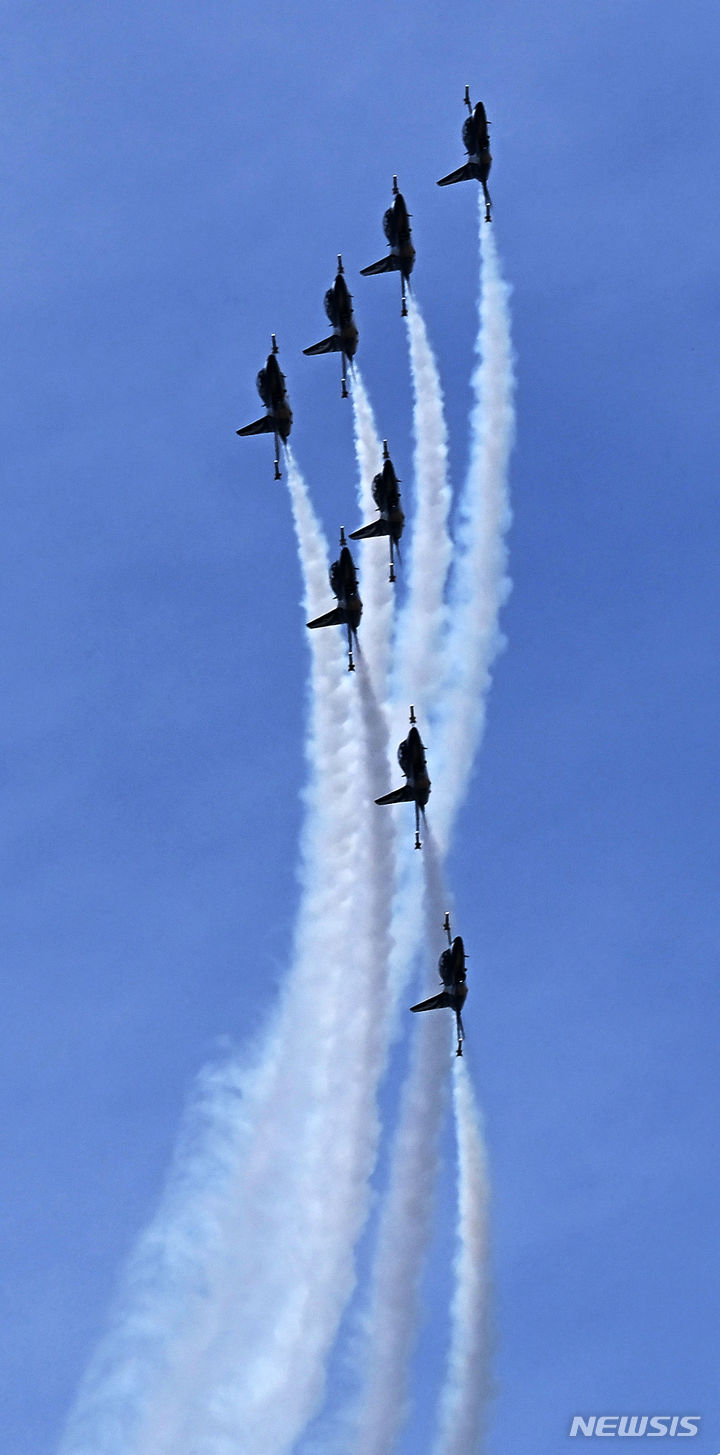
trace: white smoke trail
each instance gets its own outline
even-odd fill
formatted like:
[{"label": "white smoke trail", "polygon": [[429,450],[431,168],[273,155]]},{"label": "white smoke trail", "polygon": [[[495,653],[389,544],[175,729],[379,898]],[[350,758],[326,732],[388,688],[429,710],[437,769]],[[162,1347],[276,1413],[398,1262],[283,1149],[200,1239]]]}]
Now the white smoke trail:
[{"label": "white smoke trail", "polygon": [[[483,727],[490,666],[500,644],[498,616],[507,592],[505,533],[510,521],[507,474],[514,425],[512,356],[507,288],[501,277],[493,235],[480,221],[481,273],[480,317],[470,464],[462,501],[460,536],[451,614],[444,613],[448,501],[441,496],[435,521],[418,508],[418,533],[427,549],[412,558],[418,569],[405,620],[408,626],[417,619],[421,625],[405,693],[439,716],[439,730],[430,747],[443,767],[427,811],[439,844],[426,832],[429,900],[437,899],[451,829],[471,771]],[[374,1273],[374,1319],[363,1405],[356,1418],[364,1435],[358,1447],[364,1455],[390,1449],[401,1419],[391,1388],[405,1390],[416,1321],[414,1314],[420,1267],[427,1246],[428,1222],[418,1222],[414,1192],[428,1199],[437,1162],[431,1153],[420,1168],[408,1153],[432,1124],[432,1112],[414,1079],[414,1065],[404,1099]],[[474,1227],[469,1213],[461,1223],[464,1240],[458,1261],[453,1309],[455,1330],[449,1380],[442,1401],[442,1440],[450,1440],[447,1410],[451,1410],[466,1443],[452,1446],[453,1455],[466,1455],[476,1447],[487,1390],[485,1329],[485,1242],[470,1238]],[[446,450],[441,391],[434,367],[417,374],[416,403],[417,475],[427,486],[435,471],[445,482]],[[461,1061],[457,1061],[456,1091],[462,1196],[467,1204],[485,1158],[477,1118],[472,1117],[472,1093]],[[397,945],[406,951],[412,946],[419,905],[407,887],[400,895],[394,926]],[[393,1300],[383,1304],[380,1293],[394,1257]],[[439,638],[444,626],[445,671],[440,671]],[[460,1339],[467,1339],[468,1358],[464,1360],[458,1350]],[[473,1255],[480,1259],[470,1275],[466,1265]]]},{"label": "white smoke trail", "polygon": [[396,700],[405,709],[410,701],[416,706],[421,725],[436,694],[440,645],[445,618],[444,589],[452,554],[452,545],[448,528],[451,494],[448,478],[448,451],[442,392],[436,363],[418,305],[411,294],[408,303],[408,334],[412,380],[415,401],[413,419],[415,438],[414,468],[416,496],[409,561],[409,590],[407,602],[400,619],[396,654],[398,685]]},{"label": "white smoke trail", "polygon": [[[448,1028],[445,1018],[421,1013],[414,1027],[409,1070],[402,1090],[397,1127],[392,1146],[390,1184],[381,1211],[368,1307],[362,1322],[366,1344],[362,1398],[350,1416],[353,1428],[352,1440],[358,1455],[387,1455],[406,1417],[409,1360],[418,1326],[420,1281],[430,1237],[440,1133],[445,1113],[449,1051]],[[427,835],[423,855],[425,875],[425,937],[428,948],[442,944],[442,924],[447,898],[442,879],[442,869],[432,837]]]},{"label": "white smoke trail", "polygon": [[[444,1102],[442,1092],[448,1069],[446,1026],[435,1018],[423,1016],[415,1031],[410,1067],[402,1098],[391,1158],[391,1178],[379,1225],[369,1307],[364,1319],[364,1349],[361,1356],[363,1391],[347,1419],[358,1455],[385,1455],[404,1420],[408,1368],[417,1322],[417,1293],[429,1237],[433,1189],[437,1174],[438,1140]],[[408,331],[415,404],[414,411],[416,500],[409,562],[407,599],[400,618],[396,651],[396,700],[392,715],[399,728],[411,699],[422,723],[437,702],[439,650],[445,623],[444,591],[452,551],[448,528],[451,498],[447,469],[447,436],[438,371],[419,309],[413,298],[409,300]],[[431,836],[426,832],[422,879],[415,863],[400,871],[394,912],[390,980],[393,1015],[404,992],[422,935],[423,905],[431,923],[427,944],[437,938],[442,921],[441,869]],[[399,852],[407,830],[404,821],[398,828]]]},{"label": "white smoke trail", "polygon": [[[387,538],[380,538],[356,543],[360,562],[360,593],[364,608],[361,628],[362,648],[374,694],[379,703],[384,706],[393,630],[395,589],[389,578]],[[351,383],[358,478],[357,499],[362,524],[367,524],[377,516],[377,507],[372,494],[373,477],[382,469],[383,460],[382,443],[378,435],[373,413],[360,371],[354,368]]]},{"label": "white smoke trail", "polygon": [[[319,631],[311,638],[313,690],[309,754],[313,767],[303,859],[304,896],[295,945],[295,962],[275,1024],[252,1068],[235,1060],[203,1076],[161,1207],[131,1261],[110,1330],[91,1364],[60,1448],[65,1455],[235,1455],[281,1455],[289,1450],[322,1396],[326,1359],[354,1281],[353,1248],[365,1218],[377,1139],[374,1099],[383,1038],[376,1030],[376,993],[388,967],[371,964],[375,944],[367,916],[357,915],[357,881],[368,881],[357,825],[363,794],[357,708],[342,662],[336,633]],[[303,482],[289,456],[289,483],[304,569],[308,610],[321,607],[327,557]]]},{"label": "white smoke trail", "polygon": [[449,1043],[445,1019],[426,1015],[414,1030],[409,1069],[401,1099],[398,1128],[392,1143],[390,1185],[383,1205],[372,1274],[372,1293],[362,1327],[367,1345],[361,1406],[352,1412],[352,1447],[361,1455],[387,1455],[407,1416],[408,1362],[417,1331],[420,1281],[430,1235],[440,1128],[445,1114]]},{"label": "white smoke trail", "polygon": [[[471,419],[472,435],[470,466],[461,505],[460,549],[447,654],[448,673],[441,730],[441,752],[446,771],[435,802],[434,825],[445,851],[462,794],[466,788],[484,726],[491,665],[502,644],[497,618],[510,589],[505,538],[511,519],[508,488],[508,466],[514,431],[514,381],[509,309],[509,289],[502,279],[493,232],[484,223],[480,206],[481,285],[478,348],[480,359],[473,378],[476,400]],[[453,1331],[447,1381],[441,1398],[436,1455],[467,1455],[478,1448],[490,1386],[489,1373],[487,1282],[487,1166],[480,1121],[464,1065],[457,1061],[454,1088],[455,1113],[458,1143],[459,1241],[452,1311]]]},{"label": "white smoke trail", "polygon": [[481,288],[480,299],[480,325],[477,343],[479,359],[473,378],[475,401],[471,417],[471,456],[461,501],[457,560],[452,593],[450,624],[444,651],[445,677],[439,747],[444,772],[433,798],[433,825],[441,842],[446,848],[457,809],[466,789],[484,725],[491,664],[503,644],[498,622],[500,610],[510,591],[505,537],[511,521],[508,484],[508,463],[514,435],[514,380],[509,308],[509,289],[502,277],[492,228],[485,225],[482,206],[480,212]]},{"label": "white smoke trail", "polygon": [[456,1060],[453,1089],[458,1161],[457,1179],[459,1212],[458,1241],[454,1274],[455,1289],[451,1312],[452,1330],[448,1374],[441,1398],[438,1436],[434,1446],[434,1455],[474,1455],[481,1437],[484,1413],[490,1392],[489,1369],[489,1328],[487,1276],[488,1258],[488,1211],[489,1191],[485,1147],[471,1082],[463,1060]]}]

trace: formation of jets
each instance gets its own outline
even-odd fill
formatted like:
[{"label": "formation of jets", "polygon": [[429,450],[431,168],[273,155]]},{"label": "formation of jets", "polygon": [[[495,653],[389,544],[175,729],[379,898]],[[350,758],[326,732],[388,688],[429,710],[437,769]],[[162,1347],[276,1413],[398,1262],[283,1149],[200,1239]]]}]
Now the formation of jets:
[{"label": "formation of jets", "polygon": [[[355,564],[342,528],[340,534],[340,555],[330,566],[329,579],[336,606],[306,624],[311,629],[340,625],[346,628],[348,671],[355,671],[353,650],[358,650],[357,633],[363,610]],[[280,479],[280,444],[287,444],[293,421],[284,375],[279,367],[277,340],[273,333],[271,351],[257,377],[257,390],[267,413],[236,432],[240,436],[274,434],[274,479]],[[341,396],[348,398],[347,376],[352,367],[359,340],[351,296],[345,278],[341,254],[334,283],[325,294],[325,311],[332,330],[329,336],[303,350],[304,355],[341,354]],[[399,481],[384,440],[382,461],[371,487],[379,517],[350,533],[351,541],[387,536],[389,545],[389,581],[396,582],[395,564],[405,519],[400,500]],[[393,201],[383,216],[383,228],[389,247],[388,255],[360,270],[363,276],[399,271],[401,280],[401,314],[407,316],[407,296],[416,256],[407,204],[393,176]],[[415,849],[421,849],[420,820],[424,820],[431,787],[423,744],[412,705],[409,732],[398,747],[398,759],[405,783],[375,800],[381,806],[411,801],[415,806]],[[490,223],[492,205],[487,183],[492,161],[487,116],[482,101],[472,106],[467,86],[464,99],[468,112],[461,132],[468,159],[464,164],[437,182],[442,187],[466,180],[478,180],[483,190],[486,222]],[[467,993],[465,955],[462,937],[452,938],[448,913],[443,924],[449,944],[438,960],[442,991],[410,1008],[416,1012],[449,1007],[455,1014],[457,1026],[457,1056],[462,1056],[464,1035],[461,1013]]]},{"label": "formation of jets", "polygon": [[[340,352],[342,360],[341,393],[343,398],[348,398],[347,377],[358,346],[358,331],[343,268],[342,256],[338,254],[338,266],[335,282],[325,293],[325,310],[333,332],[328,337],[302,351],[307,355]],[[279,442],[287,443],[292,424],[292,411],[289,404],[284,376],[277,361],[277,342],[273,333],[271,353],[257,377],[257,388],[267,412],[260,419],[236,431],[239,437],[272,432],[275,440],[275,479],[281,479]],[[390,249],[388,255],[359,271],[364,277],[389,272],[401,272],[401,315],[407,316],[407,294],[416,256],[407,206],[394,175],[393,180],[393,201],[383,216],[383,227]],[[484,104],[480,101],[472,108],[469,89],[466,85],[464,100],[468,113],[461,132],[468,158],[463,165],[438,181],[440,187],[466,180],[477,180],[482,187],[485,204],[485,220],[490,223],[492,204],[487,182],[492,163],[489,139],[489,125]],[[399,530],[385,529],[378,523],[375,531],[365,530],[365,534],[389,534],[391,538],[391,580],[394,580],[392,548],[397,545],[404,518],[399,510]],[[351,539],[365,538],[358,532],[352,532]],[[375,496],[382,516],[384,509]]]}]

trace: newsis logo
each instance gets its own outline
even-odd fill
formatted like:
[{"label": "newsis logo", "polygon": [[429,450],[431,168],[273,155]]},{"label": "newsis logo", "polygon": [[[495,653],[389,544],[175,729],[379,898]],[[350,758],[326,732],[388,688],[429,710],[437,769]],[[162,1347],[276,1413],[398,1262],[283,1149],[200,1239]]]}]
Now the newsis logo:
[{"label": "newsis logo", "polygon": [[634,1437],[695,1436],[699,1431],[702,1416],[690,1416],[668,1415],[659,1416],[637,1415],[592,1415],[587,1417],[577,1416],[572,1417],[570,1436],[617,1436]]}]

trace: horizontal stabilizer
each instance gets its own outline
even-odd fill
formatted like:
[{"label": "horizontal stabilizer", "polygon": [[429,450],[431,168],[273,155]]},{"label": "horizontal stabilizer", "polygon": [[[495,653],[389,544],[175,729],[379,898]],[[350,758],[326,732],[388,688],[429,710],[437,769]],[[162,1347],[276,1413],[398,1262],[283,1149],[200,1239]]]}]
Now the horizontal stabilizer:
[{"label": "horizontal stabilizer", "polygon": [[415,801],[415,797],[413,789],[407,784],[400,788],[374,800],[377,805],[383,805]]},{"label": "horizontal stabilizer", "polygon": [[239,436],[247,436],[274,432],[275,426],[273,419],[268,415],[264,415],[262,418],[236,431]]},{"label": "horizontal stabilizer", "polygon": [[381,536],[386,536],[390,534],[390,528],[389,524],[386,520],[380,519],[349,534],[351,540],[374,538]]},{"label": "horizontal stabilizer", "polygon": [[345,611],[339,606],[334,609],[310,622],[306,623],[309,628],[316,628],[334,625],[344,625],[347,621],[347,617]]},{"label": "horizontal stabilizer", "polygon": [[395,255],[391,253],[386,257],[371,265],[360,270],[362,276],[366,276],[383,273],[389,271],[395,271],[400,269],[401,265],[399,258]]},{"label": "horizontal stabilizer", "polygon": [[459,182],[463,180],[468,180],[477,179],[477,172],[473,168],[472,163],[468,162],[450,174],[438,181],[437,185],[444,186]]},{"label": "horizontal stabilizer", "polygon": [[426,1000],[411,1007],[411,1011],[416,1012],[430,1010],[437,1008],[452,1008],[452,1001],[448,992],[444,991]]},{"label": "horizontal stabilizer", "polygon": [[314,355],[323,354],[331,352],[338,352],[342,350],[342,343],[338,334],[333,334],[328,338],[318,343],[303,350],[304,355]]}]

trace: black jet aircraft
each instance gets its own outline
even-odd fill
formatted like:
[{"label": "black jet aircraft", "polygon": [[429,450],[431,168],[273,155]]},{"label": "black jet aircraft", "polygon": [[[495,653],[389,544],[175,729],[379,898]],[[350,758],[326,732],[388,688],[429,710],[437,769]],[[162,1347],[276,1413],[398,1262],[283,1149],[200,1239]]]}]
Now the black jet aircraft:
[{"label": "black jet aircraft", "polygon": [[338,255],[338,270],[334,285],[325,293],[325,310],[333,329],[332,335],[322,341],[303,350],[304,355],[314,355],[332,352],[342,352],[342,398],[348,398],[346,378],[346,361],[351,362],[356,352],[358,341],[358,332],[353,313],[352,298],[345,281],[341,255]]},{"label": "black jet aircraft", "polygon": [[461,936],[452,938],[450,927],[449,914],[446,913],[443,926],[447,934],[449,948],[443,951],[439,959],[438,968],[443,985],[443,990],[434,996],[411,1007],[412,1012],[417,1012],[442,1008],[451,1008],[456,1014],[458,1041],[456,1054],[459,1058],[463,1053],[462,1048],[464,1033],[461,1013],[467,994],[464,944]]},{"label": "black jet aircraft", "polygon": [[486,185],[492,162],[486,113],[482,102],[478,102],[473,111],[470,100],[469,87],[465,87],[465,101],[469,114],[463,125],[463,142],[468,153],[468,161],[454,172],[439,180],[438,185],[443,186],[470,179],[478,180],[482,185],[486,208],[485,217],[486,222],[491,222],[491,198]]},{"label": "black jet aircraft", "polygon": [[428,775],[424,747],[417,728],[413,705],[410,709],[410,730],[407,738],[400,743],[398,750],[398,760],[402,771],[407,781],[403,787],[393,791],[375,800],[376,804],[383,805],[404,802],[414,802],[416,821],[415,848],[421,849],[419,829],[420,814],[424,815],[430,792],[430,781]]},{"label": "black jet aircraft", "polygon": [[267,359],[265,367],[261,368],[257,376],[257,390],[268,412],[256,421],[236,431],[242,437],[264,433],[273,433],[275,441],[275,480],[282,478],[279,466],[279,439],[286,443],[292,426],[292,413],[287,396],[285,376],[280,369],[276,357],[278,352],[275,334],[272,334],[272,349]]},{"label": "black jet aircraft", "polygon": [[365,276],[392,271],[401,271],[402,299],[402,315],[407,316],[405,291],[415,262],[415,249],[412,242],[408,211],[403,197],[398,188],[397,176],[393,176],[394,203],[384,214],[383,228],[391,249],[388,256],[361,270],[361,274]]},{"label": "black jet aircraft", "polygon": [[349,549],[346,542],[344,529],[341,529],[340,538],[341,551],[338,560],[332,563],[329,573],[330,586],[339,603],[333,610],[306,624],[310,629],[340,624],[347,626],[348,648],[348,671],[355,671],[352,646],[353,637],[357,640],[357,630],[362,613],[362,602],[359,595],[356,569]]},{"label": "black jet aircraft", "polygon": [[400,504],[399,483],[388,453],[387,441],[383,441],[384,459],[382,471],[374,476],[372,487],[373,497],[380,513],[379,519],[351,533],[350,538],[354,540],[383,536],[389,536],[390,564],[389,581],[395,582],[394,557],[394,549],[398,551],[399,540],[403,530],[405,516]]}]

